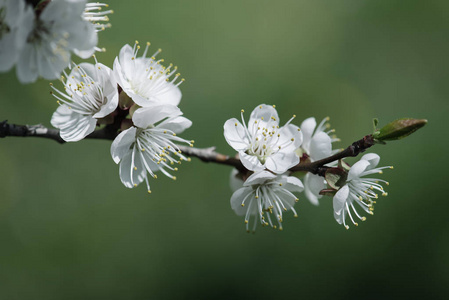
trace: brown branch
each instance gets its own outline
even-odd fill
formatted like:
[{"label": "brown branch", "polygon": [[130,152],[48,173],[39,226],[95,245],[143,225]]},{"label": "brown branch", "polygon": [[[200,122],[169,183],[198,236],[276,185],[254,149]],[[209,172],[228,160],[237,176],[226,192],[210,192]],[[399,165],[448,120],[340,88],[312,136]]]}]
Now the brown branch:
[{"label": "brown branch", "polygon": [[[342,151],[324,159],[313,162],[302,162],[290,169],[291,172],[303,171],[324,176],[324,173],[327,169],[326,164],[339,160],[346,157],[354,157],[358,155],[375,144],[375,142],[372,135],[368,135],[357,141]],[[61,144],[66,142],[59,136],[59,130],[55,129],[49,129],[42,125],[22,125],[10,124],[6,121],[0,122],[0,137],[35,137],[51,139],[56,141]],[[230,166],[234,167],[243,173],[249,172],[242,164],[238,157],[232,157],[216,152],[215,147],[203,148],[198,148],[183,146],[178,146],[185,156],[198,158],[204,162],[211,162]],[[118,128],[117,122],[95,131],[85,138],[94,139],[112,140],[117,136]]]}]

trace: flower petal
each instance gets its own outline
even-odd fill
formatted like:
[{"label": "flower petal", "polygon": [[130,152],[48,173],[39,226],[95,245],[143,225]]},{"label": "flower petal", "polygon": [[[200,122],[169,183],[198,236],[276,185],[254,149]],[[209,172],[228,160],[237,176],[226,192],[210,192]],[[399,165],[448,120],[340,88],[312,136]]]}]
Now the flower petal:
[{"label": "flower petal", "polygon": [[286,183],[284,187],[286,189],[289,191],[294,192],[301,192],[304,190],[304,186],[302,182],[299,178],[292,176],[286,176]]},{"label": "flower petal", "polygon": [[264,183],[269,180],[271,180],[277,177],[277,176],[267,171],[262,171],[254,173],[252,175],[247,178],[243,185],[246,186],[256,185],[260,185]]},{"label": "flower petal", "polygon": [[[146,175],[146,170],[142,162],[139,154],[137,149],[134,147],[128,151],[122,158],[120,162],[119,172],[120,178],[123,184],[128,188],[132,188],[136,186],[141,183],[145,179]],[[135,163],[133,165],[133,158]],[[133,150],[134,152],[134,158],[133,156]]]},{"label": "flower petal", "polygon": [[[244,216],[246,213],[250,203],[249,202],[255,200],[253,199],[252,199],[250,194],[252,194],[254,190],[250,187],[243,187],[234,192],[230,200],[231,207],[235,212],[236,214],[240,216]],[[244,206],[242,206],[242,205],[243,200],[248,196]],[[257,206],[253,205],[251,205],[255,208]]]},{"label": "flower petal", "polygon": [[130,128],[120,133],[114,140],[111,146],[111,155],[115,163],[118,164],[122,159],[125,156],[131,151],[130,147],[136,140],[136,136],[137,128],[133,127]]},{"label": "flower petal", "polygon": [[285,172],[290,168],[298,164],[300,160],[300,159],[295,152],[290,152],[286,153],[282,152],[279,152],[273,155],[272,155],[267,158],[265,163],[265,167],[271,171],[276,173],[277,174],[281,174]]},{"label": "flower petal", "polygon": [[265,169],[264,167],[256,156],[246,154],[244,151],[239,151],[239,154],[240,160],[246,169],[257,172]]},{"label": "flower petal", "polygon": [[242,179],[239,175],[239,171],[237,169],[233,169],[230,174],[230,186],[232,191],[234,192],[239,189],[243,187],[243,183],[244,183]]},{"label": "flower petal", "polygon": [[361,160],[365,160],[369,162],[370,164],[368,168],[367,166],[367,170],[369,170],[375,168],[378,164],[380,160],[380,156],[374,153],[367,153],[361,157]]},{"label": "flower petal", "polygon": [[345,205],[347,200],[349,196],[349,189],[348,185],[344,185],[341,189],[337,191],[333,198],[333,207],[334,211],[337,215],[341,215],[343,209],[344,210],[345,209]]},{"label": "flower petal", "polygon": [[256,107],[252,112],[248,124],[253,124],[255,120],[256,121],[263,120],[266,122],[270,121],[271,117],[274,117],[275,124],[279,124],[279,119],[278,114],[275,108],[272,106],[264,104],[261,104]]},{"label": "flower petal", "polygon": [[327,134],[323,132],[319,132],[319,133],[314,135],[311,140],[310,145],[309,151],[309,155],[313,162],[314,161],[319,160],[327,157],[331,155],[332,151],[332,143],[331,139]]},{"label": "flower petal", "polygon": [[357,162],[349,169],[348,176],[347,181],[353,180],[360,177],[365,170],[370,166],[370,162],[366,160],[361,160]]},{"label": "flower petal", "polygon": [[146,128],[150,125],[152,125],[168,117],[175,117],[183,114],[178,107],[171,105],[156,105],[158,106],[153,106],[141,108],[137,109],[134,113],[132,118],[134,125],[140,128]]},{"label": "flower petal", "polygon": [[305,194],[311,203],[315,205],[319,205],[318,199],[319,199],[323,196],[318,194],[320,191],[325,188],[325,180],[320,176],[309,173],[307,173],[304,178]]},{"label": "flower petal", "polygon": [[244,128],[242,124],[237,120],[237,119],[233,118],[226,121],[224,125],[224,135],[227,142],[234,150],[239,151],[243,151],[248,149],[249,141]]},{"label": "flower petal", "polygon": [[303,121],[300,127],[303,134],[303,142],[302,147],[308,154],[309,150],[309,147],[313,133],[316,127],[316,121],[314,117],[311,117]]},{"label": "flower petal", "polygon": [[55,127],[60,129],[60,134],[61,138],[68,142],[73,142],[78,141],[82,139],[94,131],[96,126],[97,120],[89,116],[85,116],[77,113],[72,110],[65,105],[60,105],[57,109],[53,115],[51,120],[51,124]]},{"label": "flower petal", "polygon": [[190,120],[182,116],[177,116],[179,117],[169,118],[161,122],[157,127],[159,127],[170,130],[177,134],[181,133],[185,130],[191,127],[192,123]]}]

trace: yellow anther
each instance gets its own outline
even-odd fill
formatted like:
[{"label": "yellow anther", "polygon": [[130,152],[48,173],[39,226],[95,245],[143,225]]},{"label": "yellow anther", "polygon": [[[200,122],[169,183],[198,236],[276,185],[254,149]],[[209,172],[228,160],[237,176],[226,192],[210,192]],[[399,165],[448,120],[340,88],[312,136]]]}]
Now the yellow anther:
[{"label": "yellow anther", "polygon": [[241,205],[243,208],[245,206],[243,202]]},{"label": "yellow anther", "polygon": [[347,226],[346,224],[345,227],[348,231],[349,227],[348,224]]},{"label": "yellow anther", "polygon": [[294,141],[294,138],[292,138],[291,141]]},{"label": "yellow anther", "polygon": [[273,108],[277,107],[275,106],[277,105],[272,105]]},{"label": "yellow anther", "polygon": [[235,123],[235,126],[238,126],[238,123]]},{"label": "yellow anther", "polygon": [[295,202],[298,202],[300,200],[297,198],[296,197]]},{"label": "yellow anther", "polygon": [[244,109],[241,109],[241,113],[244,113]]},{"label": "yellow anther", "polygon": [[175,176],[173,176],[172,179],[175,180],[178,178]]},{"label": "yellow anther", "polygon": [[256,195],[255,198],[258,199],[260,197]]},{"label": "yellow anther", "polygon": [[134,184],[134,187],[137,187],[137,184]]},{"label": "yellow anther", "polygon": [[[177,169],[175,166],[174,171],[178,171],[178,167]],[[171,163],[173,163],[172,161]]]},{"label": "yellow anther", "polygon": [[361,219],[362,221],[366,221],[366,217],[362,217]]},{"label": "yellow anther", "polygon": [[151,190],[148,190],[148,193],[151,194]]},{"label": "yellow anther", "polygon": [[279,183],[279,186],[282,186],[282,183]]},{"label": "yellow anther", "polygon": [[358,223],[354,223],[355,226],[358,226]]},{"label": "yellow anther", "polygon": [[296,115],[294,113],[293,118],[296,118]]},{"label": "yellow anther", "polygon": [[248,224],[248,220],[245,220],[244,223],[247,224]]},{"label": "yellow anther", "polygon": [[299,216],[296,214],[293,216],[296,218]]},{"label": "yellow anther", "polygon": [[394,167],[392,166],[390,166],[390,169],[394,169]]},{"label": "yellow anther", "polygon": [[134,167],[134,170],[137,170],[137,167]]}]

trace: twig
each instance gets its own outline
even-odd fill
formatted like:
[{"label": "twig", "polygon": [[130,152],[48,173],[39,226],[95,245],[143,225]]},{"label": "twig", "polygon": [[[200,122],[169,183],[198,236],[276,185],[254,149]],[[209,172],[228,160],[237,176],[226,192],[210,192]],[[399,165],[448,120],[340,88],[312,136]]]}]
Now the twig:
[{"label": "twig", "polygon": [[[342,151],[324,159],[313,162],[301,162],[289,170],[292,172],[303,171],[324,176],[324,172],[328,169],[325,165],[334,161],[347,157],[353,157],[358,155],[375,144],[372,135],[368,135],[357,141]],[[0,137],[35,137],[51,139],[62,144],[66,142],[61,138],[57,129],[50,129],[40,124],[36,125],[22,125],[10,124],[6,121],[0,122]],[[243,173],[247,173],[248,171],[237,157],[232,157],[216,152],[214,147],[202,148],[198,148],[183,146],[178,146],[184,155],[198,158],[204,162],[211,162],[231,166],[236,168]],[[117,135],[118,128],[116,124],[111,124],[90,134],[85,138],[93,139],[113,140]]]}]

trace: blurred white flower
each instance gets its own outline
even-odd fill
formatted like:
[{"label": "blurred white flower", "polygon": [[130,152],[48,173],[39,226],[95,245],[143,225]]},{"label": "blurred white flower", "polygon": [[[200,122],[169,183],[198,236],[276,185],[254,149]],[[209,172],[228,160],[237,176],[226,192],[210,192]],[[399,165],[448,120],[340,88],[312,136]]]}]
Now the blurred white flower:
[{"label": "blurred white flower", "polygon": [[69,66],[72,51],[82,58],[87,58],[95,52],[98,40],[97,31],[98,26],[93,24],[89,21],[89,17],[85,17],[85,10],[89,9],[85,0],[54,0],[46,4],[38,18],[34,20],[34,26],[32,30],[29,34],[17,61],[17,76],[22,83],[34,82],[39,77],[51,80],[59,78],[63,70]]},{"label": "blurred white flower", "polygon": [[87,63],[83,63],[79,65],[74,65],[70,75],[68,75],[65,83],[63,81],[65,92],[61,92],[52,85],[52,87],[56,93],[51,93],[57,98],[60,105],[52,117],[51,124],[55,127],[60,129],[60,135],[66,142],[79,141],[94,131],[98,120],[105,117],[113,112],[118,107],[118,96],[117,85],[112,76],[112,70],[106,66],[97,62],[95,65]]},{"label": "blurred white flower", "polygon": [[[114,10],[103,10],[104,7],[108,8],[109,6],[108,4],[96,2],[91,3],[86,3],[84,11],[82,15],[83,19],[93,24],[95,31],[89,31],[90,35],[87,39],[93,40],[97,40],[97,32],[105,30],[107,28],[111,27],[111,24],[105,22],[109,22],[108,14],[112,14]],[[100,52],[104,52],[106,49],[95,46],[95,47],[87,50],[83,50],[75,49],[74,53],[82,58],[86,58],[93,54],[96,51]]]},{"label": "blurred white flower", "polygon": [[[230,201],[232,209],[240,216],[245,216],[245,222],[247,231],[249,231],[250,216],[254,216],[254,222],[252,230],[254,231],[259,221],[264,226],[269,225],[274,228],[278,226],[282,231],[283,213],[289,210],[293,212],[295,217],[298,216],[293,206],[299,199],[291,192],[301,192],[303,189],[303,184],[298,178],[284,175],[276,175],[267,171],[261,171],[253,174],[243,183],[243,187],[236,190],[233,194]],[[235,177],[235,172],[231,181],[231,185],[236,186]],[[272,215],[276,219],[272,221]],[[277,222],[277,226],[274,222]]]},{"label": "blurred white flower", "polygon": [[[317,127],[316,119],[312,117],[303,121],[300,127],[303,134],[303,142],[298,152],[299,156],[306,157],[311,162],[319,160],[330,156],[338,150],[332,150],[332,142],[339,140],[336,138],[332,138],[328,135],[334,131],[332,130],[326,130],[328,127],[326,122],[330,120],[327,118],[323,119]],[[315,205],[319,204],[318,200],[322,197],[319,192],[326,187],[326,182],[323,177],[311,173],[307,173],[304,178],[305,194],[311,203]]]},{"label": "blurred white flower", "polygon": [[1,72],[10,70],[16,62],[29,34],[32,30],[35,16],[32,7],[26,4],[25,1],[19,0],[0,0],[0,70]]},{"label": "blurred white flower", "polygon": [[347,230],[349,227],[346,223],[346,219],[348,214],[352,223],[357,226],[359,224],[355,221],[351,212],[352,211],[356,217],[365,222],[365,217],[360,216],[354,206],[354,201],[366,212],[372,215],[374,210],[373,205],[376,202],[372,199],[377,199],[378,195],[376,191],[381,193],[385,197],[387,194],[379,182],[384,182],[387,186],[389,183],[381,179],[369,178],[362,178],[362,177],[373,174],[382,174],[382,169],[393,167],[389,166],[376,168],[379,162],[380,158],[377,154],[371,153],[364,155],[361,159],[350,168],[347,179],[346,184],[340,188],[333,198],[334,217],[339,224],[343,224]]},{"label": "blurred white flower", "polygon": [[180,75],[177,71],[177,67],[170,64],[167,68],[162,65],[163,59],[156,59],[156,57],[161,51],[161,49],[157,50],[151,57],[147,58],[147,52],[151,43],[147,43],[144,51],[141,57],[137,57],[140,47],[137,41],[133,48],[127,44],[123,46],[118,57],[114,60],[114,70],[118,83],[125,93],[138,105],[142,107],[167,104],[177,106],[181,99],[181,92],[178,87],[185,79],[177,81]]},{"label": "blurred white flower", "polygon": [[182,160],[191,160],[181,154],[181,152],[176,143],[185,143],[192,146],[193,141],[188,141],[177,136],[192,125],[192,122],[183,116],[179,108],[173,105],[156,105],[151,107],[141,108],[135,111],[132,118],[133,124],[138,127],[132,127],[120,133],[113,142],[111,148],[111,155],[116,164],[120,164],[120,177],[122,182],[126,187],[131,188],[135,187],[145,180],[148,188],[148,192],[151,193],[150,187],[147,176],[147,173],[156,178],[155,172],[160,171],[167,176],[173,179],[177,179],[168,171],[178,171],[174,164],[180,164]]},{"label": "blurred white flower", "polygon": [[224,123],[224,135],[229,145],[239,152],[239,156],[242,163],[248,170],[255,171],[259,171],[267,169],[278,174],[282,174],[292,167],[299,163],[299,158],[295,151],[302,144],[302,134],[297,126],[290,123],[295,116],[288,121],[283,127],[279,127],[279,120],[277,112],[274,106],[270,106],[263,104],[256,107],[251,114],[248,125],[246,125],[243,116],[243,109],[241,114],[242,123],[233,117]]}]

